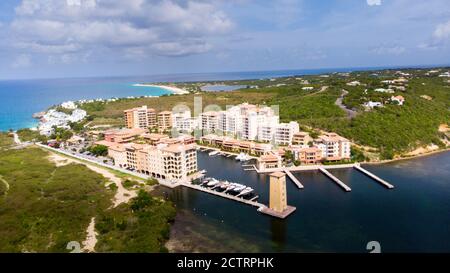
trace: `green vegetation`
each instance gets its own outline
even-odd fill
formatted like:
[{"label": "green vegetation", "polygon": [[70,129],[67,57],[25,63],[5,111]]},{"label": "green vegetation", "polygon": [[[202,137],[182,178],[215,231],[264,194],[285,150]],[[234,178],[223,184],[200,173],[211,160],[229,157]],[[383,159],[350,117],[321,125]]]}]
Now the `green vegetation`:
[{"label": "green vegetation", "polygon": [[10,134],[5,132],[0,132],[0,149],[6,149],[8,148],[14,144],[14,140],[12,135],[8,135]]},{"label": "green vegetation", "polygon": [[72,137],[73,136],[73,132],[69,130],[62,128],[54,128],[55,131],[54,132],[49,138],[52,139],[59,141],[66,141]]},{"label": "green vegetation", "polygon": [[9,184],[9,190],[5,193],[4,186],[0,186],[3,194],[0,198],[0,252],[68,252],[65,247],[69,241],[75,241],[82,242],[86,237],[86,230],[91,218],[111,206],[112,193],[104,186],[106,179],[82,165],[71,164],[58,168],[46,158],[49,154],[37,148],[29,148],[20,150],[12,150],[0,152],[0,178]]},{"label": "green vegetation", "polygon": [[133,180],[127,179],[126,180],[122,182],[122,184],[125,188],[130,189],[134,187],[135,186],[141,185],[139,183],[139,182]]},{"label": "green vegetation", "polygon": [[146,192],[141,190],[136,198],[132,199],[131,204],[123,204],[113,209],[104,212],[98,220],[96,226],[99,233],[96,251],[101,252],[168,252],[163,243],[169,238],[169,223],[175,218],[175,210],[172,203],[151,196]]},{"label": "green vegetation", "polygon": [[26,128],[28,129],[21,129],[17,131],[17,133],[21,141],[27,142],[28,141],[35,141],[44,142],[47,140],[45,136],[41,136],[38,131],[33,130]]},{"label": "green vegetation", "polygon": [[73,113],[73,109],[68,109],[61,106],[58,106],[54,109],[58,112],[61,112],[67,114],[67,115],[71,115]]},{"label": "green vegetation", "polygon": [[158,185],[159,183],[157,179],[153,178],[149,178],[145,183],[147,184],[145,185],[151,186]]},{"label": "green vegetation", "polygon": [[88,148],[89,153],[90,152],[96,156],[107,156],[108,154],[108,147],[104,145],[95,145]]}]

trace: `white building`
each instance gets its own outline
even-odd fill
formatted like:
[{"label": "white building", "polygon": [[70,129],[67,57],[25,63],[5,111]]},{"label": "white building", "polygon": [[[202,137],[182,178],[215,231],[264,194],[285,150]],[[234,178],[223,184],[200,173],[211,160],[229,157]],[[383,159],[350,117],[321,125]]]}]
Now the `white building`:
[{"label": "white building", "polygon": [[292,122],[286,123],[282,123],[278,124],[275,128],[275,143],[279,145],[291,145],[292,143],[293,138],[294,134],[299,132],[299,124],[296,122],[290,121]]},{"label": "white building", "polygon": [[70,129],[69,122],[78,122],[84,119],[87,115],[86,111],[78,109],[73,110],[71,116],[65,113],[59,112],[54,109],[50,109],[41,119],[41,121],[38,127],[40,134],[48,136],[54,132],[54,127],[68,129]]},{"label": "white building", "polygon": [[366,106],[365,107],[373,109],[375,107],[381,107],[384,105],[380,102],[376,102],[370,101],[366,103],[362,106]]},{"label": "white building", "polygon": [[76,104],[72,101],[66,101],[68,102],[64,102],[61,104],[61,108],[62,107],[66,109],[75,109],[77,108]]},{"label": "white building", "polygon": [[375,92],[388,93],[395,93],[395,91],[391,89],[379,88],[378,88],[374,90]]},{"label": "white building", "polygon": [[349,86],[358,86],[362,84],[358,81],[353,81],[346,84]]},{"label": "white building", "polygon": [[202,113],[200,116],[200,129],[207,132],[211,133],[216,131],[218,127],[218,112],[213,111],[209,111],[209,112]]},{"label": "white building", "polygon": [[172,116],[172,128],[176,129],[177,131],[184,132],[191,132],[197,128],[198,126],[198,119],[196,118],[191,117],[191,112],[190,110],[186,110],[177,113],[173,113]]}]

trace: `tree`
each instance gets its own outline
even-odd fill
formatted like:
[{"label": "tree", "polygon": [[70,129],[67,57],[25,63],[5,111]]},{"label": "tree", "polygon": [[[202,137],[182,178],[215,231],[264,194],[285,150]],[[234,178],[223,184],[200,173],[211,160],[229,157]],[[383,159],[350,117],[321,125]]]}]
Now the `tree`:
[{"label": "tree", "polygon": [[95,145],[88,148],[89,152],[90,152],[96,156],[106,156],[108,153],[108,147],[104,145]]}]

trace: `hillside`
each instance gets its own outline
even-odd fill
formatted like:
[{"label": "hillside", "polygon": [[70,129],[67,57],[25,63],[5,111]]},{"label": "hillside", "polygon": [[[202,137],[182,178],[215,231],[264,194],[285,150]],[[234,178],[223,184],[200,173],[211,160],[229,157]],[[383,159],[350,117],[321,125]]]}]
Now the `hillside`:
[{"label": "hillside", "polygon": [[[350,139],[355,143],[381,155],[383,159],[410,152],[417,148],[431,144],[445,147],[446,135],[438,130],[439,126],[450,122],[450,84],[447,78],[438,77],[438,75],[428,75],[425,70],[410,70],[400,71],[386,70],[365,72],[341,73],[327,75],[296,77],[247,81],[176,83],[179,87],[191,86],[191,90],[207,84],[216,84],[245,85],[249,88],[228,92],[198,92],[194,94],[148,98],[122,99],[116,102],[87,104],[83,106],[94,119],[91,125],[108,124],[121,124],[123,110],[143,105],[147,105],[159,111],[170,110],[177,104],[184,104],[192,109],[195,96],[202,98],[204,107],[213,103],[222,107],[247,102],[256,104],[279,105],[281,121],[297,120],[305,129],[318,129],[336,132]],[[380,88],[389,88],[385,82],[401,77],[406,79],[406,83],[396,84],[404,90],[395,89],[392,93],[375,92]],[[381,101],[385,106],[367,109],[362,105],[369,101]],[[390,101],[392,95],[401,96],[405,99],[404,105],[396,105]],[[342,100],[342,107],[338,106],[337,99],[346,92]],[[359,82],[359,86],[350,86],[346,84],[355,81]],[[351,117],[347,116],[349,111],[355,114]]]}]

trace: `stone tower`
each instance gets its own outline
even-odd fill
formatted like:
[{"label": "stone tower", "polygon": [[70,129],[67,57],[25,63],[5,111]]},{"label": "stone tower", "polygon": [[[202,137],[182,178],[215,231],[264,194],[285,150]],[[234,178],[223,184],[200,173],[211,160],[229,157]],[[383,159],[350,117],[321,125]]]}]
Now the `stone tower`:
[{"label": "stone tower", "polygon": [[287,201],[286,184],[286,180],[285,173],[281,172],[276,172],[271,174],[270,175],[270,196],[269,207],[274,211],[279,213],[284,212],[287,208]]}]

